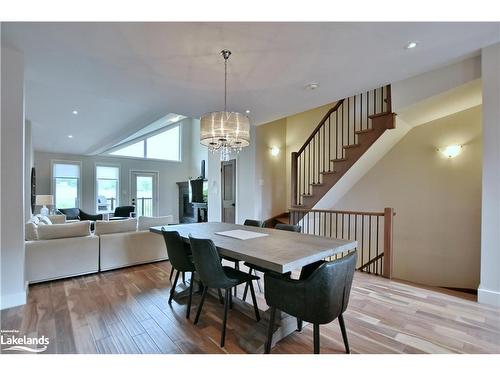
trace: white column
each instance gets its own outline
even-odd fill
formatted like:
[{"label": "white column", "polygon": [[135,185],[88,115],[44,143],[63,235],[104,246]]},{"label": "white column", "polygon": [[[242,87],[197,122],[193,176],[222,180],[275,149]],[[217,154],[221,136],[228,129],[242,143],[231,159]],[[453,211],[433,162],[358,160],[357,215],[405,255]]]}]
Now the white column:
[{"label": "white column", "polygon": [[[26,303],[26,295],[24,275],[25,254],[24,241],[24,133],[25,126],[24,111],[24,68],[23,55],[19,52],[9,48],[1,47],[1,54],[1,204],[2,212],[0,225],[1,229],[1,293],[0,308],[6,308]],[[20,327],[1,327],[15,329]]]},{"label": "white column", "polygon": [[482,49],[482,65],[483,105],[482,109],[483,117],[483,165],[482,188],[482,212],[481,235],[481,268],[480,285],[478,291],[478,302],[500,306],[500,43]]},{"label": "white column", "polygon": [[32,126],[31,121],[27,120],[25,122],[25,155],[24,153],[25,161],[24,163],[25,167],[25,179],[24,183],[25,189],[25,209],[25,213],[24,222],[28,221],[31,217],[32,213],[31,208],[31,170],[33,166],[33,156],[32,133]]}]

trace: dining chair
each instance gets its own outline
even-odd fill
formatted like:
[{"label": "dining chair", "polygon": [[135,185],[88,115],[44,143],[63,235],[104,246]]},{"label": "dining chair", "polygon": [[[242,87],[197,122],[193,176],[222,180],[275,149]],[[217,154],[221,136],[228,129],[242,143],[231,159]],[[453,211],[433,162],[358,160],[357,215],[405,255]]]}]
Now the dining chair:
[{"label": "dining chair", "polygon": [[[244,223],[245,226],[262,227],[262,222],[258,220],[250,219],[246,219]],[[240,263],[239,265],[240,260],[230,257],[226,256],[222,258],[227,261],[234,262],[234,268],[238,270],[240,269]],[[235,287],[234,291],[234,295],[237,296],[237,287]],[[261,292],[261,288],[260,284],[258,284],[259,288],[260,293]]]},{"label": "dining chair", "polygon": [[[296,232],[301,232],[301,226],[297,225],[283,224],[279,223],[278,225],[277,223],[274,229],[281,230]],[[263,268],[253,264],[246,262],[245,261],[244,265],[249,268],[248,274],[254,273],[256,277],[257,276],[256,271],[258,271],[264,273],[269,272],[269,271]],[[245,287],[242,299],[246,300],[247,295],[248,291],[248,287],[246,285]],[[258,289],[259,287],[259,292],[263,292],[259,281],[257,281]],[[285,275],[289,276],[289,273]]]},{"label": "dining chair", "polygon": [[258,220],[250,219],[246,219],[243,225],[248,226],[258,227],[262,227],[263,225],[262,221]]},{"label": "dining chair", "polygon": [[182,239],[177,231],[167,231],[162,226],[162,232],[166,247],[169,260],[172,266],[176,271],[175,278],[171,288],[168,303],[171,304],[175,291],[180,273],[191,272],[191,277],[189,291],[189,296],[186,317],[189,320],[191,307],[195,272],[196,269],[191,256],[187,251],[185,242]]},{"label": "dining chair", "polygon": [[256,277],[230,267],[222,266],[219,254],[215,245],[210,239],[198,239],[190,236],[190,241],[194,262],[198,276],[203,284],[203,290],[201,300],[195,317],[194,324],[197,324],[201,313],[205,298],[209,288],[225,289],[224,308],[224,314],[222,324],[222,330],[220,346],[224,348],[226,329],[226,325],[228,310],[232,300],[231,293],[231,289],[236,286],[243,283],[249,284],[252,297],[256,320],[260,321],[260,316],[253,287],[252,282]]},{"label": "dining chair", "polygon": [[314,353],[319,355],[320,349],[320,333],[319,328],[320,324],[327,324],[338,318],[346,352],[350,353],[347,335],[344,322],[343,315],[348,305],[349,298],[357,257],[356,250],[346,256],[332,262],[320,261],[302,268],[300,278],[296,280],[271,273],[265,273],[265,294],[266,302],[270,308],[270,320],[268,330],[268,336],[265,348],[266,354],[270,353],[276,312],[276,308],[303,321],[313,323]]},{"label": "dining chair", "polygon": [[300,225],[296,225],[279,223],[277,225],[276,223],[275,229],[288,231],[297,232],[301,233],[301,227]]}]

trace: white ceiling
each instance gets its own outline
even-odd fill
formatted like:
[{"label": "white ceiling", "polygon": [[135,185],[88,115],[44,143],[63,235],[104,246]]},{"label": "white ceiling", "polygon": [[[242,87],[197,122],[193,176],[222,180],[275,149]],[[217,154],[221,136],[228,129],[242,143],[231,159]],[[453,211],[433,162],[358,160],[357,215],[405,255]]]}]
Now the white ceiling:
[{"label": "white ceiling", "polygon": [[[500,23],[9,23],[2,23],[2,43],[24,51],[26,70],[26,115],[33,123],[34,149],[54,152],[91,153],[110,143],[115,142],[170,112],[198,118],[204,112],[220,109],[223,104],[223,64],[218,52],[225,47],[233,51],[229,65],[229,110],[241,111],[250,109],[252,122],[258,124],[325,104],[346,96],[388,83],[397,81],[462,59],[478,52],[481,47],[500,41]],[[320,83],[320,88],[314,91],[306,90],[304,86],[313,81]],[[406,50],[404,46],[413,39],[419,42],[417,49]],[[76,117],[72,113],[73,108],[80,112]]]}]

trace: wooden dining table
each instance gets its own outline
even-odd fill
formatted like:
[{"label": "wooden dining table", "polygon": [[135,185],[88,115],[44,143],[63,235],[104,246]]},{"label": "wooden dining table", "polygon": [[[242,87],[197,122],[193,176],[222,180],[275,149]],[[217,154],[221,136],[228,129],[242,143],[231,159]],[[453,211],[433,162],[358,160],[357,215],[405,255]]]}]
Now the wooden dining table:
[{"label": "wooden dining table", "polygon": [[[358,242],[268,228],[263,228],[216,222],[209,222],[151,227],[150,232],[161,234],[163,228],[168,231],[177,231],[185,242],[189,241],[189,237],[211,239],[214,243],[222,257],[228,257],[253,264],[281,274],[300,269],[304,266],[329,257],[349,252],[357,247]],[[247,351],[253,353],[263,353],[269,319],[267,311],[261,311],[262,319],[246,332],[237,332],[239,344]],[[273,345],[296,330],[296,319],[284,313],[280,313],[276,323],[272,344]],[[242,230],[266,235],[257,238],[243,239],[233,238],[219,232]],[[235,297],[234,302],[235,308],[249,316],[253,316],[253,309],[251,305]],[[181,290],[187,286],[180,285]]]}]

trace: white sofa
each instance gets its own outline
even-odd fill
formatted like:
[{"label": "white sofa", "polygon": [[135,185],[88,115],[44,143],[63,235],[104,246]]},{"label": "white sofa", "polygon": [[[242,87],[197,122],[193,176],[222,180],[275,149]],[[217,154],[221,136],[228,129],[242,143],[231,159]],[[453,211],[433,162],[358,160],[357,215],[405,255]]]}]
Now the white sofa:
[{"label": "white sofa", "polygon": [[[166,216],[157,218],[141,217],[137,219],[131,219],[119,221],[96,221],[95,233],[99,236],[100,244],[100,270],[104,271],[134,265],[164,260],[168,259],[167,252],[164,240],[162,236],[149,232],[149,227],[154,226],[171,224],[173,221],[173,216]],[[137,230],[132,229],[137,225]]]},{"label": "white sofa", "polygon": [[26,254],[26,281],[34,283],[98,272],[139,264],[153,262],[168,259],[165,243],[161,235],[150,233],[148,227],[169,224],[174,220],[171,215],[157,218],[141,217],[137,219],[110,222],[104,221],[97,221],[95,225],[95,234],[90,233],[90,222],[86,221],[71,223],[47,225],[34,225],[30,222],[26,224],[26,233],[27,237],[25,242]]},{"label": "white sofa", "polygon": [[25,259],[25,279],[30,283],[40,282],[91,273],[98,272],[99,252],[99,238],[90,233],[90,222],[82,221],[77,223],[46,225],[37,227],[37,239],[25,241],[25,248],[26,252]]}]

